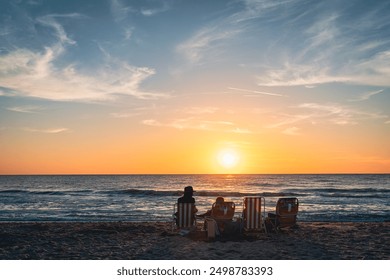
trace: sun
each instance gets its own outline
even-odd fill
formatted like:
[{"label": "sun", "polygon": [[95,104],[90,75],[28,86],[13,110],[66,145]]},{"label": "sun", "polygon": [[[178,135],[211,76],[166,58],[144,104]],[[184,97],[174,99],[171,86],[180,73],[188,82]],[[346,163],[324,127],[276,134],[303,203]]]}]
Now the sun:
[{"label": "sun", "polygon": [[221,150],[218,154],[217,158],[220,165],[226,169],[231,169],[237,166],[239,162],[240,159],[238,154],[235,150],[229,149],[224,149],[226,150]]}]

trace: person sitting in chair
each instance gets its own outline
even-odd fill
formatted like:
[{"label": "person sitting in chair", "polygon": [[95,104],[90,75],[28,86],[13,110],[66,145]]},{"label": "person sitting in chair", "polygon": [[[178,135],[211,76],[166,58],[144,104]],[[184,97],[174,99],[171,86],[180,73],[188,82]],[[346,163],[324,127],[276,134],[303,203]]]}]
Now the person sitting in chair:
[{"label": "person sitting in chair", "polygon": [[[205,213],[198,216],[207,218],[205,219],[211,218],[217,226],[219,234],[224,235],[229,235],[234,234],[239,231],[239,227],[237,228],[233,221],[233,217],[235,208],[235,204],[232,202],[225,202],[224,197],[217,197],[215,203],[213,203],[212,208]],[[205,228],[206,228],[206,223],[204,224]]]},{"label": "person sitting in chair", "polygon": [[[192,208],[193,214],[192,212],[193,220],[195,220],[195,213],[198,211],[195,205],[195,199],[193,196],[194,191],[192,186],[188,186],[184,188],[184,192],[183,196],[179,197],[177,201],[178,204],[190,203],[194,204]],[[177,212],[173,215],[175,215],[176,224],[178,224],[178,212]],[[179,209],[179,206],[178,207]]]},{"label": "person sitting in chair", "polygon": [[[217,197],[215,203],[213,204],[212,209],[210,209],[206,212],[203,214],[197,216],[200,217],[211,217],[213,213],[214,214],[215,214],[215,210],[217,209],[223,213],[224,202],[224,198],[222,197]],[[226,206],[225,207],[226,209]]]},{"label": "person sitting in chair", "polygon": [[177,202],[180,203],[195,203],[195,200],[193,196],[194,191],[192,186],[188,186],[184,188],[184,192],[183,196],[179,197]]}]

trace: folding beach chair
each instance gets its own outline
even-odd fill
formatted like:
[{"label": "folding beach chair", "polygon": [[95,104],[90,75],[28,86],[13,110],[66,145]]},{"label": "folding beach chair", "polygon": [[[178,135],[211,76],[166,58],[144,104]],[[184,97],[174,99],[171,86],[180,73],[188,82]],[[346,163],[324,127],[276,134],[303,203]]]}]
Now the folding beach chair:
[{"label": "folding beach chair", "polygon": [[221,204],[213,203],[210,216],[217,221],[221,221],[232,220],[235,212],[235,203],[233,202],[222,202]]},{"label": "folding beach chair", "polygon": [[213,203],[211,210],[210,215],[205,217],[205,228],[207,231],[209,239],[213,239],[217,236],[228,236],[234,234],[234,226],[233,219],[235,212],[235,202],[220,202],[218,203]]},{"label": "folding beach chair", "polygon": [[195,210],[195,204],[193,203],[175,203],[174,206],[173,219],[174,217],[172,229],[191,229],[196,227]]},{"label": "folding beach chair", "polygon": [[297,215],[299,206],[299,202],[297,198],[293,197],[287,198],[279,198],[276,205],[276,209],[275,213],[268,213],[268,220],[273,230],[277,232],[282,228],[285,228],[295,226],[297,221]]},{"label": "folding beach chair", "polygon": [[244,197],[243,206],[244,204],[243,215],[243,225],[244,233],[253,233],[260,232],[264,231],[266,234],[266,229],[264,221],[265,213],[265,198],[258,196],[253,196],[249,197]]}]

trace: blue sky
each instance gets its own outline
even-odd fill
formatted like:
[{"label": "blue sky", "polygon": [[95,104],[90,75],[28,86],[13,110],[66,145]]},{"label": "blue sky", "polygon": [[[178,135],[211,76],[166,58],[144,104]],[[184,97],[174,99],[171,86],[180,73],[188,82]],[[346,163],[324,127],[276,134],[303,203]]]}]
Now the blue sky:
[{"label": "blue sky", "polygon": [[[284,146],[292,141],[328,141],[330,150],[336,150],[330,143],[340,142],[339,153],[333,159],[353,157],[358,161],[371,162],[370,170],[390,171],[390,151],[386,141],[390,135],[390,3],[386,1],[233,0],[229,1],[128,1],[122,0],[68,1],[0,1],[0,132],[3,149],[11,158],[22,145],[29,157],[44,148],[26,139],[39,136],[39,143],[54,143],[53,134],[69,138],[70,143],[85,141],[91,143],[108,134],[113,138],[95,148],[104,149],[119,139],[135,137],[140,146],[146,134],[158,138],[180,131],[188,131],[193,139],[205,137],[205,133],[217,133],[224,134],[216,142],[242,147],[259,145],[266,149],[272,139],[290,138],[279,143]],[[75,153],[82,148],[73,143],[69,151]],[[105,133],[89,130],[100,126]],[[295,155],[299,159],[307,152],[301,151]],[[315,147],[310,147],[308,153],[315,153]],[[354,144],[356,138],[367,139]],[[29,160],[21,159],[15,166]],[[251,170],[257,170],[253,161]]]}]

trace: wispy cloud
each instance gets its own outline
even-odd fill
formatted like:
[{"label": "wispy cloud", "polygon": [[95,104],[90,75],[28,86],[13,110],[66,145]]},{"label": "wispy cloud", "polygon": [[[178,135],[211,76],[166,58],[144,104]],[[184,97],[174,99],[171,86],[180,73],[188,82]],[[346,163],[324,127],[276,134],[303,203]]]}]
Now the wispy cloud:
[{"label": "wispy cloud", "polygon": [[[368,59],[363,60],[356,65],[356,72],[354,72],[353,82],[359,84],[364,84],[380,86],[390,86],[390,78],[389,80],[390,74],[390,48],[385,51],[378,52],[372,57]],[[388,44],[390,44],[390,40],[388,40]]]},{"label": "wispy cloud", "polygon": [[134,31],[134,27],[128,27],[124,29],[124,36],[125,40],[130,40],[132,36]]},{"label": "wispy cloud", "polygon": [[67,128],[57,128],[43,129],[29,128],[25,127],[27,128],[23,128],[24,131],[40,133],[51,134],[56,134],[65,132],[69,132],[69,129]]},{"label": "wispy cloud", "polygon": [[232,87],[228,87],[228,89],[232,90],[245,92],[253,94],[249,96],[267,95],[272,96],[278,96],[280,97],[285,96],[285,95],[277,93],[268,92],[252,90],[238,88]]},{"label": "wispy cloud", "polygon": [[186,129],[194,130],[213,131],[217,132],[241,134],[251,134],[255,132],[238,124],[234,121],[230,121],[224,120],[216,114],[225,113],[230,114],[228,110],[222,110],[221,108],[208,106],[200,107],[192,106],[194,107],[185,107],[181,109],[175,110],[175,113],[183,115],[182,117],[178,117],[164,120],[150,119],[143,120],[142,124],[150,126],[163,127],[168,127],[177,129],[182,130],[188,130]]},{"label": "wispy cloud", "polygon": [[382,88],[381,90],[373,91],[368,92],[364,93],[358,97],[354,99],[350,99],[350,101],[362,101],[370,99],[371,97],[377,95],[377,94],[381,94],[384,90]]},{"label": "wispy cloud", "polygon": [[380,119],[387,118],[387,116],[383,114],[379,113],[375,113],[363,111],[347,107],[342,105],[336,104],[326,104],[326,105],[314,103],[305,103],[298,106],[298,108],[307,109],[311,110],[312,114],[312,117],[314,117],[318,120],[322,118],[323,120],[328,121],[332,123],[340,125],[357,124],[360,120],[376,119]]},{"label": "wispy cloud", "polygon": [[153,16],[160,13],[165,12],[171,9],[169,2],[165,1],[160,1],[155,3],[160,3],[161,6],[152,8],[141,8],[141,14],[145,16]]},{"label": "wispy cloud", "polygon": [[132,11],[131,7],[127,6],[126,6],[124,2],[120,0],[110,0],[110,9],[115,21],[120,22],[127,18],[128,14]]},{"label": "wispy cloud", "polygon": [[144,125],[164,127],[169,127],[182,130],[188,129],[210,131],[214,131],[230,133],[247,134],[253,133],[248,129],[238,127],[235,123],[227,121],[216,121],[204,120],[193,117],[189,117],[187,118],[175,119],[171,121],[167,122],[161,122],[154,119],[143,120],[142,122]]},{"label": "wispy cloud", "polygon": [[310,114],[289,114],[283,113],[276,117],[280,119],[281,120],[274,122],[276,123],[269,124],[265,127],[268,128],[273,128],[284,127],[284,126],[293,124],[312,119],[312,115]]},{"label": "wispy cloud", "polygon": [[390,68],[387,66],[390,65],[390,51],[379,53],[374,57],[363,62],[344,68],[342,73],[331,73],[335,71],[334,66],[327,63],[313,64],[303,64],[286,62],[285,64],[277,69],[270,69],[257,76],[257,84],[260,86],[268,86],[272,87],[277,86],[301,86],[312,87],[320,84],[340,82],[341,83],[357,84],[377,86],[390,86]]},{"label": "wispy cloud", "polygon": [[267,86],[271,87],[282,86],[310,86],[327,83],[336,82],[350,82],[352,78],[345,76],[339,76],[333,75],[329,73],[330,69],[326,67],[322,67],[318,65],[313,65],[293,64],[286,62],[283,66],[277,69],[273,69],[267,70],[263,73],[257,77],[257,84],[260,86]]},{"label": "wispy cloud", "polygon": [[284,109],[284,111],[277,114],[274,113],[274,118],[277,120],[265,126],[265,128],[272,129],[280,128],[283,134],[292,135],[300,135],[302,134],[301,130],[303,126],[310,125],[335,125],[340,126],[353,125],[357,125],[364,121],[371,120],[385,120],[390,117],[386,114],[374,112],[369,112],[359,109],[338,104],[333,104],[303,103],[296,106],[292,106]]},{"label": "wispy cloud", "polygon": [[[49,47],[45,47],[44,51],[36,52],[25,49],[18,49],[8,53],[0,57],[0,86],[8,90],[23,96],[28,96],[48,99],[53,100],[105,100],[112,99],[117,95],[126,95],[142,99],[165,97],[167,94],[142,91],[140,88],[141,83],[151,76],[155,74],[155,70],[147,67],[138,67],[130,65],[124,61],[117,60],[112,58],[105,63],[104,67],[94,70],[95,73],[85,74],[78,70],[77,63],[71,63],[65,66],[59,67],[56,63],[69,46],[75,45],[77,43],[68,37],[64,29],[56,19],[59,15],[43,16],[36,21],[53,30],[57,39],[56,43]],[[62,15],[62,17],[78,17],[78,14]]]},{"label": "wispy cloud", "polygon": [[356,125],[365,120],[384,120],[389,118],[386,114],[373,112],[369,112],[361,110],[338,104],[303,103],[297,106],[289,107],[288,110],[295,110],[295,113],[288,113],[284,112],[274,117],[279,120],[264,127],[269,128],[281,128],[283,129],[282,133],[293,135],[297,135],[299,130],[299,126],[307,124],[314,125],[321,125],[328,124],[344,126],[347,125]]},{"label": "wispy cloud", "polygon": [[149,3],[146,1],[141,3],[143,5],[152,4],[152,7],[144,7],[146,6],[137,7],[129,5],[125,1],[119,0],[110,0],[110,11],[113,16],[115,21],[122,22],[127,19],[130,13],[134,13],[149,17],[170,10],[170,3],[167,1],[157,1]]},{"label": "wispy cloud", "polygon": [[25,106],[18,106],[5,108],[9,111],[17,112],[22,113],[37,113],[43,110],[45,108],[38,106],[27,105]]},{"label": "wispy cloud", "polygon": [[54,34],[58,39],[58,44],[62,45],[67,44],[72,44],[70,45],[76,44],[76,42],[68,37],[68,36],[63,27],[56,19],[59,18],[71,18],[75,19],[85,17],[82,15],[77,13],[74,13],[70,14],[52,14],[40,17],[36,21],[41,24],[50,28],[54,29],[55,33]]},{"label": "wispy cloud", "polygon": [[[340,16],[334,11],[331,15],[322,16],[310,26],[305,31],[306,35],[306,39],[308,43],[306,48],[302,52],[301,56],[311,51],[318,51],[319,48],[323,49],[324,44],[325,45],[333,48],[334,40],[340,36],[340,32],[337,26],[337,20]],[[324,53],[328,51],[327,49],[324,49]]]},{"label": "wispy cloud", "polygon": [[298,6],[301,1],[287,0],[241,0],[243,5],[243,9],[233,14],[229,17],[229,21],[236,24],[258,19],[276,11],[279,9],[279,8],[295,2]]},{"label": "wispy cloud", "polygon": [[206,57],[215,56],[217,51],[218,52],[220,51],[220,47],[226,39],[231,38],[240,31],[236,29],[222,29],[217,26],[207,26],[198,31],[198,32],[186,41],[178,45],[176,49],[179,53],[183,54],[191,63],[200,63]]}]

